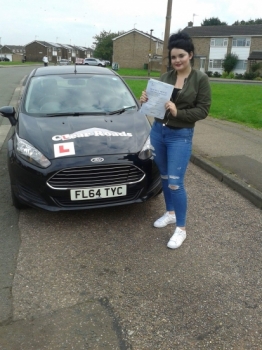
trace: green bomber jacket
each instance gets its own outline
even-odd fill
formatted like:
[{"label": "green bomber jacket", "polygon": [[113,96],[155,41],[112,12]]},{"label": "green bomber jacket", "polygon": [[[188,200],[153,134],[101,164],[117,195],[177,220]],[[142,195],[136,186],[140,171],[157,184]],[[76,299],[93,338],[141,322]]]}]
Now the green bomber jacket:
[{"label": "green bomber jacket", "polygon": [[[168,110],[166,113],[164,119],[155,118],[155,120],[162,123],[172,127],[187,128],[191,128],[195,126],[195,122],[202,119],[206,118],[208,114],[210,108],[211,102],[211,90],[208,77],[206,74],[198,70],[192,69],[187,79],[185,79],[183,87],[177,94],[175,101],[171,100],[173,102],[174,102],[177,108],[177,115],[175,118]],[[177,78],[177,74],[175,70],[165,73],[161,76],[160,81],[170,84],[174,86]]]}]

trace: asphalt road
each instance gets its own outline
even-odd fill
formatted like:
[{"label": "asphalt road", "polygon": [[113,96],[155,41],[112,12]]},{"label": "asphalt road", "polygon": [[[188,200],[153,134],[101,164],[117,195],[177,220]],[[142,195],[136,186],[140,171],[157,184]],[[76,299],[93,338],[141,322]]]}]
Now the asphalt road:
[{"label": "asphalt road", "polygon": [[[0,185],[1,226],[0,233],[1,278],[0,303],[0,350],[66,349],[119,350],[193,350],[197,349],[224,350],[261,350],[262,337],[261,268],[262,219],[261,211],[241,196],[193,164],[189,165],[186,180],[189,204],[186,242],[177,250],[168,250],[165,245],[175,229],[171,226],[161,229],[152,228],[153,221],[164,213],[163,195],[143,204],[87,211],[52,213],[31,209],[18,212],[11,205],[6,164],[6,141],[0,153],[1,178]],[[0,87],[2,82],[0,69]]]}]

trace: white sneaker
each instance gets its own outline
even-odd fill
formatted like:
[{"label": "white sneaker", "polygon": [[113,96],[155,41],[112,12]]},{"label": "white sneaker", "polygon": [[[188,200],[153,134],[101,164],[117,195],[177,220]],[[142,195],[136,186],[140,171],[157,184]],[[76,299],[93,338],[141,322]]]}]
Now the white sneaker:
[{"label": "white sneaker", "polygon": [[168,248],[175,249],[181,246],[183,242],[186,238],[186,231],[181,229],[178,227],[177,227],[173,235],[170,239],[167,245]]},{"label": "white sneaker", "polygon": [[154,222],[154,227],[161,228],[167,226],[168,224],[172,224],[176,223],[176,218],[175,214],[171,214],[168,212],[167,211],[164,215]]}]

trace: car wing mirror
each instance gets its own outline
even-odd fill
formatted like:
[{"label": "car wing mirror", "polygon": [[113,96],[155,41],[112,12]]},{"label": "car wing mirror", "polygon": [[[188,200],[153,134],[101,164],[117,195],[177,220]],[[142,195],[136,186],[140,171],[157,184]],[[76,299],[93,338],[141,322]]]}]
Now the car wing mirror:
[{"label": "car wing mirror", "polygon": [[10,106],[5,106],[1,108],[0,109],[0,114],[2,114],[2,116],[8,118],[12,126],[16,125],[17,121],[17,119],[15,117],[16,112],[14,107]]}]

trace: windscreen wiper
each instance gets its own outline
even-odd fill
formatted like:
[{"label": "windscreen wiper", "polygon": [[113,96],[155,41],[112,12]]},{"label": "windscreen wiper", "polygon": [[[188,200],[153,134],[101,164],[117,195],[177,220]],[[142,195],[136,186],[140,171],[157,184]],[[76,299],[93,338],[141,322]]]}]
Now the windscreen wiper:
[{"label": "windscreen wiper", "polygon": [[67,113],[69,112],[65,113],[61,112],[62,113],[50,113],[45,115],[49,117],[66,116],[75,116],[92,115],[103,115],[106,113],[100,112],[75,112]]},{"label": "windscreen wiper", "polygon": [[125,112],[125,111],[129,109],[135,108],[138,106],[134,105],[132,106],[124,107],[115,111],[113,111],[106,114],[108,115],[121,114]]}]

